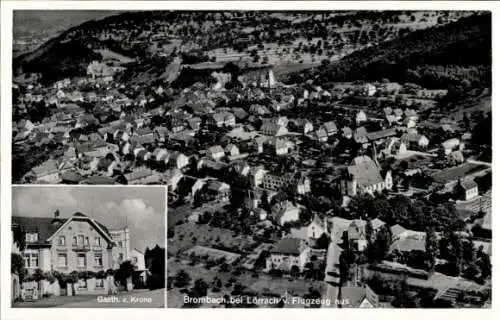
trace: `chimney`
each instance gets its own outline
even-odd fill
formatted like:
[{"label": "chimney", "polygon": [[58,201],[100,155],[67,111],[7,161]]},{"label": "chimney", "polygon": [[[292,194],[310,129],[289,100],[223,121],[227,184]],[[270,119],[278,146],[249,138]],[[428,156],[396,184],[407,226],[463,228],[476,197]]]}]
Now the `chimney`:
[{"label": "chimney", "polygon": [[60,218],[60,213],[59,209],[56,209],[55,213],[54,211],[54,218],[52,220],[52,224],[55,225],[61,225],[62,223],[61,219]]}]

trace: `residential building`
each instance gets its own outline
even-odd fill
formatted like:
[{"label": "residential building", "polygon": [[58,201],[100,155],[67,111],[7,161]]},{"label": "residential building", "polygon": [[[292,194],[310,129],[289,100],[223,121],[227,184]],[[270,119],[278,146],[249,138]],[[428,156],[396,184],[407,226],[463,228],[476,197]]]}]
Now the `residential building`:
[{"label": "residential building", "polygon": [[287,237],[282,239],[275,245],[266,261],[266,270],[269,271],[275,269],[290,272],[293,266],[297,266],[299,271],[302,271],[309,260],[309,254],[311,250],[307,245],[305,241],[295,238]]},{"label": "residential building", "polygon": [[58,183],[60,179],[58,169],[58,165],[56,161],[52,159],[50,159],[38,166],[30,170],[22,179],[27,183],[47,183],[45,184]]},{"label": "residential building", "polygon": [[220,160],[225,154],[224,150],[220,145],[216,145],[209,148],[208,147],[207,154],[207,155],[216,161]]},{"label": "residential building", "polygon": [[470,179],[461,179],[461,180],[457,185],[458,196],[459,196],[461,200],[468,201],[478,197],[479,193],[478,192],[478,186],[477,184],[474,180]]},{"label": "residential building", "polygon": [[403,134],[401,137],[402,142],[406,143],[408,148],[408,149],[415,150],[426,149],[429,143],[429,142],[428,138],[423,135],[415,133],[406,133],[408,134]]},{"label": "residential building", "polygon": [[[25,266],[29,273],[33,273],[37,269],[44,271],[56,271],[66,274],[76,271],[87,271],[98,272],[113,268],[113,258],[116,253],[115,242],[108,228],[92,218],[78,212],[67,219],[61,218],[57,210],[53,218],[47,217],[28,217],[12,216],[12,225],[21,227],[25,233],[26,247],[21,253],[25,262]],[[105,292],[105,279],[81,279],[77,285],[76,293],[97,292]],[[54,294],[61,294],[57,290]]]}]

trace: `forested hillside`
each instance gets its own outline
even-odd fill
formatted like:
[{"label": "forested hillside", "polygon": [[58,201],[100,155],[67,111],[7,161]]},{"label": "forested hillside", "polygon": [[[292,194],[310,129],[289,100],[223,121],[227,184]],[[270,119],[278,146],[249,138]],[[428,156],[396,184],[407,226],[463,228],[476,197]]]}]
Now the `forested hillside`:
[{"label": "forested hillside", "polygon": [[491,14],[484,13],[479,15],[464,18],[450,24],[413,32],[406,36],[355,52],[336,63],[317,69],[313,69],[305,73],[292,75],[288,81],[295,82],[302,79],[314,77],[318,84],[337,81],[352,81],[359,80],[376,81],[384,78],[402,83],[409,82],[420,84],[430,88],[439,88],[451,84],[473,86],[491,86]]}]

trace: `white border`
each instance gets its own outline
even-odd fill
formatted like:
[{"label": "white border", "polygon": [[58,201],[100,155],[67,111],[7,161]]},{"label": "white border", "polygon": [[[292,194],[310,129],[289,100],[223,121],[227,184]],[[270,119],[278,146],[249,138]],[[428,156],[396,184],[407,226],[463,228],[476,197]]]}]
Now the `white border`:
[{"label": "white border", "polygon": [[[423,317],[466,319],[476,318],[493,319],[493,314],[498,302],[495,285],[499,267],[498,255],[493,255],[493,308],[480,310],[455,309],[439,310],[417,310],[378,309],[369,311],[358,309],[341,309],[337,310],[327,309],[310,310],[270,309],[196,309],[192,310],[182,309],[19,309],[10,308],[10,242],[9,235],[11,208],[10,172],[11,136],[11,113],[12,45],[12,13],[14,9],[76,10],[80,9],[93,10],[233,10],[378,10],[491,10],[493,15],[493,66],[497,65],[500,23],[500,7],[498,3],[485,1],[384,1],[377,2],[365,1],[311,1],[305,2],[291,1],[155,1],[16,1],[0,0],[1,10],[1,101],[0,116],[1,144],[1,198],[1,261],[1,319],[58,319],[66,316],[72,319],[115,318],[125,319],[177,317],[188,319],[215,316],[223,316],[229,319],[247,319],[259,316],[278,318],[285,317],[289,319],[303,319],[310,316],[327,318],[352,316],[357,317],[382,319],[386,320],[390,317],[404,317],[410,319],[419,319]],[[497,71],[494,67],[492,105],[496,105],[500,79]],[[493,144],[493,167],[499,161],[495,138]],[[498,195],[496,186],[500,181],[494,177],[493,200]],[[493,125],[493,136],[500,134],[499,129]],[[492,211],[496,212],[497,204],[493,201]],[[494,122],[496,122],[495,109],[493,106]]]}]

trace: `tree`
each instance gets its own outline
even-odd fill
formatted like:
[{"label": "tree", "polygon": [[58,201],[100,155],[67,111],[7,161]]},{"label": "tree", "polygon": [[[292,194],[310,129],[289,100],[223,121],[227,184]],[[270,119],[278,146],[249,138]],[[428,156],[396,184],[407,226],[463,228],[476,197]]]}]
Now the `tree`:
[{"label": "tree", "polygon": [[373,225],[371,219],[368,219],[368,220],[365,226],[365,235],[368,242],[369,243],[371,243],[373,239],[374,232]]},{"label": "tree", "polygon": [[377,233],[374,242],[368,244],[367,249],[367,255],[370,260],[381,261],[385,259],[388,255],[392,241],[392,233],[389,227],[383,225]]},{"label": "tree", "polygon": [[323,233],[316,241],[316,245],[315,243],[317,249],[324,249],[324,250],[328,249],[331,239],[328,235],[327,233]]},{"label": "tree", "polygon": [[24,264],[24,260],[22,256],[18,254],[14,253],[11,253],[11,272],[12,274],[16,274],[19,276],[19,280],[22,284],[24,273],[25,268]]},{"label": "tree", "polygon": [[268,190],[264,190],[261,197],[261,204],[262,208],[268,212],[270,211],[269,195],[267,191]]},{"label": "tree", "polygon": [[128,284],[130,280],[131,281],[133,274],[135,270],[135,266],[133,265],[131,261],[127,260],[120,264],[119,269],[116,271],[115,276],[115,280],[121,283],[122,285],[127,286],[127,282]]},{"label": "tree", "polygon": [[179,288],[186,287],[191,282],[191,278],[190,275],[184,270],[182,269],[177,272],[177,273],[174,280],[174,286]]},{"label": "tree", "polygon": [[195,281],[194,286],[191,291],[191,295],[194,297],[199,297],[206,296],[208,291],[208,285],[204,280],[200,278]]},{"label": "tree", "polygon": [[300,274],[300,270],[298,266],[297,265],[293,265],[290,270],[290,273],[292,277],[296,278]]},{"label": "tree", "polygon": [[425,244],[425,248],[427,260],[426,262],[428,269],[429,270],[433,270],[435,266],[436,259],[439,254],[439,246],[437,237],[436,232],[432,229],[429,228],[426,232]]},{"label": "tree", "polygon": [[347,250],[342,251],[339,257],[339,262],[340,286],[344,286],[348,281],[352,280],[352,273],[355,262],[355,256],[354,252],[350,249],[345,249]]},{"label": "tree", "polygon": [[411,293],[410,289],[407,282],[406,278],[403,278],[397,283],[394,294],[395,298],[391,304],[396,308],[417,308],[418,304],[415,295]]}]

